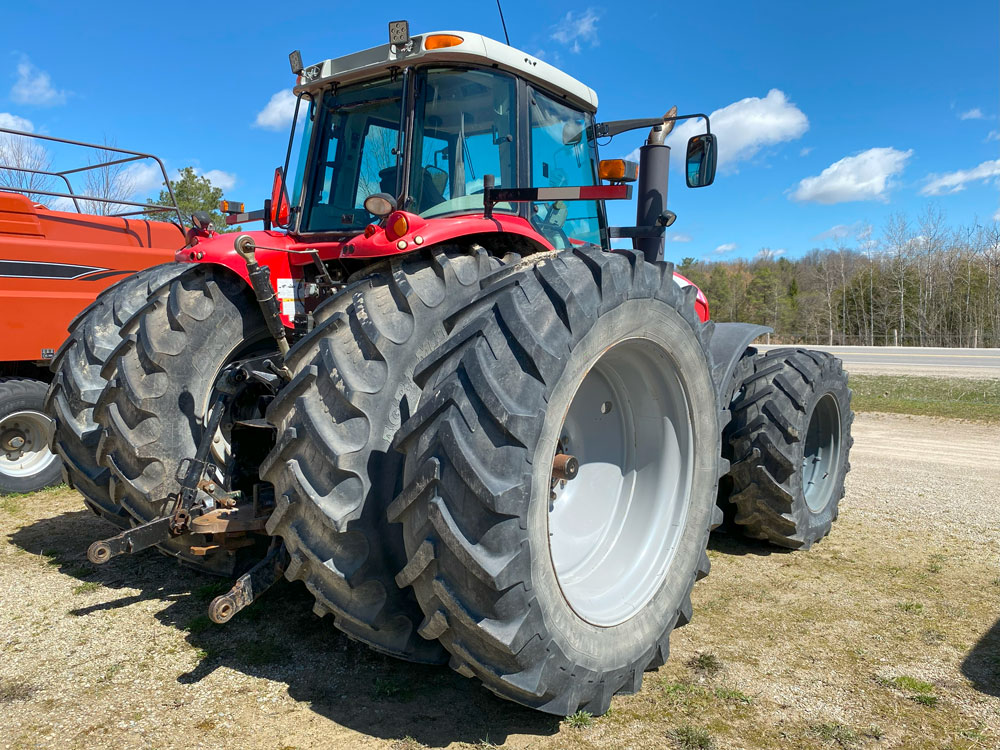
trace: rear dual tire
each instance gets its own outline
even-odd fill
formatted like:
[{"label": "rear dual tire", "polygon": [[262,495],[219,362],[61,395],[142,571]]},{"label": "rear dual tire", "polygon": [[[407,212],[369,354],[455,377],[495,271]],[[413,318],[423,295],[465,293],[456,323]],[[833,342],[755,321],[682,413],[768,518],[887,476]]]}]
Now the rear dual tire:
[{"label": "rear dual tire", "polygon": [[276,507],[267,524],[268,533],[282,537],[290,555],[286,578],[303,581],[316,598],[315,613],[330,614],[339,630],[381,652],[413,662],[440,663],[448,657],[438,643],[416,634],[421,614],[411,591],[398,589],[393,577],[406,560],[400,526],[386,523],[385,508],[399,489],[403,457],[391,447],[398,428],[416,409],[422,394],[413,380],[413,370],[422,357],[443,341],[484,279],[495,273],[502,263],[478,247],[467,253],[456,248],[436,249],[395,260],[374,269],[316,310],[317,327],[291,350],[286,360],[294,375],[268,409],[268,420],[277,427],[277,444],[261,468],[262,477],[275,486]]},{"label": "rear dual tire", "polygon": [[[110,501],[127,512],[131,524],[145,523],[163,515],[169,496],[180,493],[178,474],[182,459],[193,458],[203,435],[218,376],[226,365],[241,358],[268,353],[273,345],[256,301],[241,278],[221,267],[208,265],[185,265],[180,275],[156,290],[122,332],[123,340],[102,373],[108,382],[94,410],[94,419],[103,433],[97,448],[97,461],[109,469]],[[257,554],[253,547],[237,550],[214,548],[212,540],[198,533],[170,539],[157,546],[161,551],[208,572],[226,576],[242,568]],[[215,452],[213,475],[225,480],[224,457]],[[209,548],[204,555],[198,548]]]},{"label": "rear dual tire", "polygon": [[[424,614],[420,635],[437,639],[451,652],[451,666],[504,698],[556,715],[606,712],[615,693],[638,691],[644,671],[666,661],[670,632],[691,618],[690,590],[709,570],[706,546],[709,529],[722,519],[715,504],[718,481],[726,466],[721,459],[718,411],[707,341],[710,331],[694,314],[694,293],[677,289],[670,264],[648,264],[640,255],[587,248],[551,254],[497,281],[470,310],[476,315],[421,366],[424,395],[419,411],[402,430],[406,486],[389,508],[389,518],[403,523],[408,561],[396,579],[400,586],[412,585]],[[567,451],[579,451],[580,474],[553,500],[553,457]],[[621,475],[617,490],[592,492],[603,484],[599,464],[615,464]],[[630,448],[617,452],[600,434],[623,436]],[[579,537],[596,528],[598,537],[581,546]],[[611,510],[601,508],[599,494],[607,496]]]},{"label": "rear dual tire", "polygon": [[169,263],[144,269],[104,290],[69,326],[69,336],[57,353],[51,366],[54,376],[45,399],[45,410],[56,420],[51,449],[62,459],[65,481],[82,494],[86,505],[98,515],[125,529],[131,525],[129,514],[110,497],[110,471],[97,462],[97,449],[102,429],[94,420],[94,408],[107,382],[101,371],[122,339],[122,330],[135,313],[145,306],[150,295],[189,267],[185,264]]}]

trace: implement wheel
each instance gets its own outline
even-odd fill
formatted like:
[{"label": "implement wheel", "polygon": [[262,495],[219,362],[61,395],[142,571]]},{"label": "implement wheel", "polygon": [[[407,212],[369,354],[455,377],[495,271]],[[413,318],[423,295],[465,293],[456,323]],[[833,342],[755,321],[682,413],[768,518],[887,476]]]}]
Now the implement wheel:
[{"label": "implement wheel", "polygon": [[690,590],[709,568],[705,549],[710,528],[721,519],[715,503],[722,463],[717,404],[707,343],[708,329],[694,314],[694,292],[677,289],[669,263],[650,264],[633,253],[608,253],[588,248],[559,252],[504,277],[475,308],[476,315],[422,365],[423,402],[400,436],[406,453],[406,486],[390,508],[390,519],[403,522],[408,560],[396,582],[413,586],[425,617],[419,629],[424,638],[438,638],[452,655],[451,665],[501,696],[551,714],[605,713],[614,693],[638,691],[644,670],[660,665],[667,658],[669,633],[691,618]]},{"label": "implement wheel", "polygon": [[44,383],[32,379],[11,378],[0,380],[0,494],[33,492],[58,482],[60,475],[60,460],[49,448],[53,420],[43,412],[43,400],[47,389]]}]

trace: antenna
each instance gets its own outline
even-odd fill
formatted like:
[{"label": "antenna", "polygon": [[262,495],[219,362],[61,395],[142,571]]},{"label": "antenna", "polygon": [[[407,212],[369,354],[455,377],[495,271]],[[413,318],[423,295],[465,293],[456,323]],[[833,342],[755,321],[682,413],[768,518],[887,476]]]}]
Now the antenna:
[{"label": "antenna", "polygon": [[509,47],[510,42],[508,33],[504,18],[500,0],[497,0],[497,4],[505,37],[506,43]]}]

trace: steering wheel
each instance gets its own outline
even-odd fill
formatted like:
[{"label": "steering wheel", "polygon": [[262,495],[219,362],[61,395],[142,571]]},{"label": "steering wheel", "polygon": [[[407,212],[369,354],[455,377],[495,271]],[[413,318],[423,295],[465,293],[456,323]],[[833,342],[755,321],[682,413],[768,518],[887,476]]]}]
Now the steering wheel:
[{"label": "steering wheel", "polygon": [[561,226],[543,219],[539,218],[537,213],[533,211],[531,218],[531,223],[539,232],[555,249],[560,250],[572,247],[570,239]]}]

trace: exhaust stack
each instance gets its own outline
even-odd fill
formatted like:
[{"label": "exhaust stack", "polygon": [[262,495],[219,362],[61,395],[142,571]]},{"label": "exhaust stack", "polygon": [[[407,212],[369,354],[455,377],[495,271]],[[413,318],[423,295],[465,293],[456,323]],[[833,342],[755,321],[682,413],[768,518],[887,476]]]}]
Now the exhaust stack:
[{"label": "exhaust stack", "polygon": [[[644,145],[640,147],[638,184],[637,189],[638,196],[636,212],[636,225],[649,227],[663,225],[662,214],[666,211],[669,173],[670,147],[665,145],[665,139],[674,127],[675,121],[670,119],[677,116],[677,107],[673,106],[665,115],[663,124],[653,126]],[[643,237],[635,239],[635,249],[643,253],[646,259],[651,262],[662,260],[664,256],[664,238],[662,234],[657,237]]]}]

